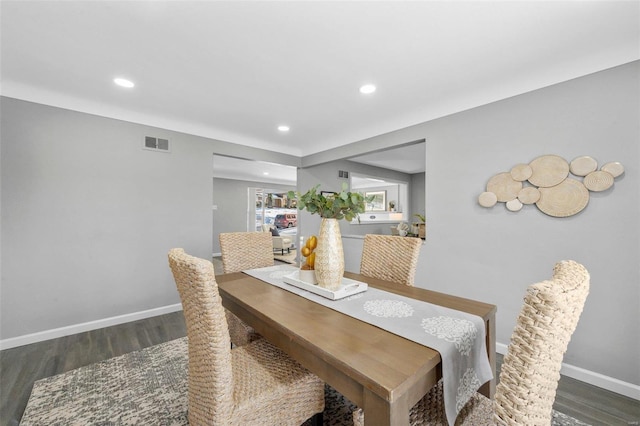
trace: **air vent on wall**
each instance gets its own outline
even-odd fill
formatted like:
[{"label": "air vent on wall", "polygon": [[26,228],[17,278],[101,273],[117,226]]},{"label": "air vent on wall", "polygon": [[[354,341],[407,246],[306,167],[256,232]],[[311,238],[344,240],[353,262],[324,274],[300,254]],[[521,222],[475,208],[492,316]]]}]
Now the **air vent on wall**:
[{"label": "air vent on wall", "polygon": [[349,172],[347,171],[341,171],[340,169],[339,174],[339,178],[349,179]]},{"label": "air vent on wall", "polygon": [[170,152],[169,146],[169,142],[167,139],[157,138],[155,137],[145,136],[145,139],[143,148],[146,149],[161,152]]}]

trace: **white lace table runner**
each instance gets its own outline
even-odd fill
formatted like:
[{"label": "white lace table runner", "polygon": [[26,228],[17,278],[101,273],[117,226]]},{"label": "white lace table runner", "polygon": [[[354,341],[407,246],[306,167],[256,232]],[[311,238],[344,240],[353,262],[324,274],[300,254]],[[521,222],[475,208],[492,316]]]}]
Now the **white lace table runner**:
[{"label": "white lace table runner", "polygon": [[445,410],[449,425],[453,425],[459,412],[481,385],[493,378],[492,370],[487,357],[485,335],[485,325],[483,319],[478,316],[418,300],[370,287],[367,291],[339,300],[331,300],[284,282],[282,277],[298,269],[290,265],[278,265],[243,271],[247,274],[325,306],[370,324],[438,351],[442,359],[443,386],[445,405]]}]

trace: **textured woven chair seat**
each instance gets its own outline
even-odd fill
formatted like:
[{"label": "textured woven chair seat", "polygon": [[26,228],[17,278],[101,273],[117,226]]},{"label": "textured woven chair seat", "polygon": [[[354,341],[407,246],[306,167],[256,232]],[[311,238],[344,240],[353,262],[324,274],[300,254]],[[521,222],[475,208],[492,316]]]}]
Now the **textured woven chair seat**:
[{"label": "textured woven chair seat", "polygon": [[361,261],[360,274],[371,277],[406,285],[413,286],[420,248],[422,244],[422,240],[418,238],[370,234],[366,234],[364,240],[363,251]]},{"label": "textured woven chair seat", "polygon": [[[563,358],[584,306],[589,291],[590,275],[583,265],[573,261],[561,261],[555,265],[552,279],[529,286],[509,344],[508,351],[504,358],[494,401],[476,393],[456,418],[455,425],[476,426],[482,425],[537,426],[547,426],[551,424],[553,407]],[[410,410],[410,422],[412,426],[421,425],[444,426],[448,425],[444,411],[444,400],[441,381]],[[364,413],[359,409],[353,413],[354,426],[364,426]]]},{"label": "textured woven chair seat", "polygon": [[278,349],[262,339],[231,349],[230,337],[225,315],[211,262],[188,255],[181,249],[172,249],[169,253],[169,262],[182,302],[187,329],[188,345],[188,418],[190,426],[211,425],[300,425],[312,417],[316,423],[321,422],[324,407],[324,383]]},{"label": "textured woven chair seat", "polygon": [[[267,341],[262,339],[231,350],[234,388],[233,397],[235,403],[231,415],[232,419],[243,419],[233,424],[252,425],[300,425],[314,413],[321,413],[324,408],[324,383]],[[308,412],[308,406],[315,407],[310,415]]]},{"label": "textured woven chair seat", "polygon": [[[272,240],[271,234],[260,232],[233,232],[231,233],[220,233],[219,238],[221,249],[222,261],[224,273],[238,272],[249,269],[271,266],[274,264]],[[241,346],[258,339],[261,337],[253,328],[249,326],[232,313],[225,309],[232,344],[237,346]]]}]

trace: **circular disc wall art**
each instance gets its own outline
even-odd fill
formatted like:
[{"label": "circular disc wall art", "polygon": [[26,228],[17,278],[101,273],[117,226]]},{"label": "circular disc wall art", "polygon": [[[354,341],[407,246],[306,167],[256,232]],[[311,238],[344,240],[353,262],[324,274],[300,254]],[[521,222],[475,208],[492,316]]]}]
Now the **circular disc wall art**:
[{"label": "circular disc wall art", "polygon": [[545,155],[535,159],[529,164],[533,172],[531,176],[528,180],[531,184],[540,187],[551,187],[559,184],[569,175],[569,165],[567,161],[561,157],[554,155]]},{"label": "circular disc wall art", "polygon": [[516,198],[523,185],[522,182],[514,180],[509,172],[503,172],[505,173],[500,173],[492,177],[487,184],[486,188],[487,192],[493,192],[497,197],[497,201],[504,202],[512,200]]},{"label": "circular disc wall art", "polygon": [[528,186],[523,188],[518,194],[518,199],[521,203],[526,204],[532,204],[538,201],[540,197],[540,191],[535,187]]},{"label": "circular disc wall art", "polygon": [[602,166],[601,170],[609,173],[615,178],[619,176],[624,173],[624,167],[621,163],[617,162],[609,162]]},{"label": "circular disc wall art", "polygon": [[479,196],[478,200],[479,204],[483,207],[490,207],[494,206],[497,202],[497,197],[495,193],[491,192],[484,192]]},{"label": "circular disc wall art", "polygon": [[557,217],[566,217],[574,215],[580,212],[587,206],[589,199],[589,192],[583,183],[574,179],[568,178],[556,186],[545,188],[539,188],[540,194],[540,199],[536,202],[536,206],[544,213],[550,216]]},{"label": "circular disc wall art", "polygon": [[513,179],[517,181],[524,181],[528,180],[531,176],[533,172],[532,168],[527,164],[518,164],[511,169],[510,173]]},{"label": "circular disc wall art", "polygon": [[588,190],[596,192],[603,191],[610,188],[614,182],[614,177],[609,173],[605,171],[594,171],[585,176],[583,182],[585,186]]},{"label": "circular disc wall art", "polygon": [[478,198],[479,204],[484,207],[492,207],[498,202],[506,202],[506,208],[510,211],[516,212],[522,209],[524,205],[536,204],[539,210],[550,216],[557,217],[566,217],[574,215],[583,210],[589,202],[590,192],[604,191],[612,187],[616,178],[624,173],[624,166],[618,162],[609,162],[605,164],[598,170],[598,161],[591,156],[583,156],[575,157],[570,163],[562,157],[555,155],[544,155],[536,158],[528,164],[520,163],[512,167],[509,172],[495,174],[486,185],[486,190]]},{"label": "circular disc wall art", "polygon": [[516,212],[522,209],[523,205],[518,199],[514,199],[507,202],[506,203],[506,208],[510,211]]},{"label": "circular disc wall art", "polygon": [[597,161],[589,156],[583,156],[575,159],[571,161],[570,165],[570,169],[571,173],[577,176],[585,176],[594,171],[597,170]]}]

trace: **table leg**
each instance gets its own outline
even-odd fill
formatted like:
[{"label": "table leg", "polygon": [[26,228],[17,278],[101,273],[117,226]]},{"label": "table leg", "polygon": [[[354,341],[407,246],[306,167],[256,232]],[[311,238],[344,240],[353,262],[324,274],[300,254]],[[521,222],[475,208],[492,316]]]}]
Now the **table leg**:
[{"label": "table leg", "polygon": [[489,398],[493,398],[496,388],[497,377],[496,376],[496,343],[495,332],[496,334],[495,325],[495,314],[489,318],[486,323],[486,346],[488,357],[492,370],[494,378],[490,381],[484,384],[478,391]]},{"label": "table leg", "polygon": [[409,409],[407,395],[406,393],[390,403],[371,391],[364,389],[364,403],[363,407],[365,415],[364,420],[366,426],[380,426],[405,425],[409,425]]}]

